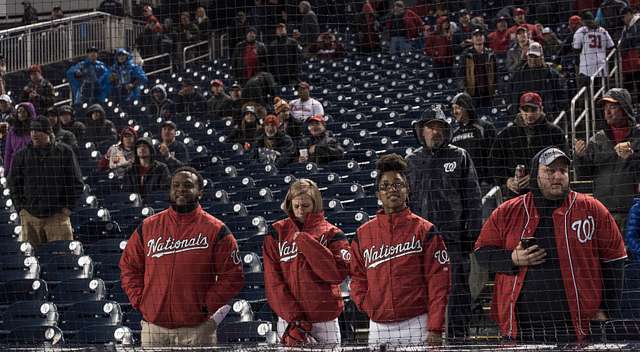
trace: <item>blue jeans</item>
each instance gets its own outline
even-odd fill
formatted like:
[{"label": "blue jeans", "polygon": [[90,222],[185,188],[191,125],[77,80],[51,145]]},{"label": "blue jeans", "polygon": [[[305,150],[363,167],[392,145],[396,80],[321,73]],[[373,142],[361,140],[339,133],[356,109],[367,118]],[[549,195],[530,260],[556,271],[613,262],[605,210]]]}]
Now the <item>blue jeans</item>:
[{"label": "blue jeans", "polygon": [[389,51],[390,54],[395,54],[403,52],[410,51],[412,47],[411,43],[403,36],[395,36],[390,38]]}]

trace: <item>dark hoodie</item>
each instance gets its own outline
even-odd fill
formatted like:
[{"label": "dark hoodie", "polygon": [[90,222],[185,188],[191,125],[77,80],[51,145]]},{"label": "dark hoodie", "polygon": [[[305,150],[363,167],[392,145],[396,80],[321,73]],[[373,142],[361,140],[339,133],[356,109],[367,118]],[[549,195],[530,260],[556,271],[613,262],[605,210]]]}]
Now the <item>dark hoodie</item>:
[{"label": "dark hoodie", "polygon": [[[167,98],[166,90],[163,85],[158,84],[153,87],[150,93],[151,97],[151,104],[147,108],[149,114],[154,121],[159,118],[161,118],[165,120],[169,120],[174,115],[176,111],[175,104],[172,100]],[[153,94],[154,91],[160,91],[162,94],[162,98],[158,101]]]},{"label": "dark hoodie", "polygon": [[616,143],[609,127],[599,131],[588,141],[585,156],[575,158],[575,170],[579,177],[593,179],[594,196],[599,200],[613,213],[627,214],[632,204],[633,197],[637,194],[636,188],[640,180],[640,129],[637,125],[631,101],[631,97],[627,91],[619,88],[614,88],[608,92],[618,101],[628,117],[630,132],[625,141],[629,141],[634,152],[629,159],[625,160],[619,157],[614,149]]},{"label": "dark hoodie", "polygon": [[[111,145],[116,143],[118,138],[116,129],[113,123],[109,120],[105,118],[106,113],[103,107],[97,103],[89,107],[86,112],[87,117],[87,121],[85,135],[85,140],[88,142],[92,142],[99,146],[105,145],[107,149]],[[95,120],[90,116],[94,112],[100,112],[100,119]]]},{"label": "dark hoodie", "polygon": [[[409,178],[411,194],[416,196],[410,197],[410,207],[413,212],[434,223],[442,233],[447,243],[451,242],[462,243],[471,245],[477,238],[482,225],[481,210],[481,194],[475,166],[468,152],[463,149],[450,144],[451,136],[451,126],[445,119],[441,111],[429,109],[421,120],[414,124],[415,135],[422,146],[407,157],[409,168],[408,178]],[[436,120],[447,126],[445,139],[442,145],[436,149],[428,149],[422,136],[422,131],[426,124]]]},{"label": "dark hoodie", "polygon": [[[139,138],[135,144],[135,164],[126,173],[123,180],[123,185],[124,191],[138,193],[144,196],[157,191],[165,191],[169,189],[171,177],[167,165],[161,162],[154,160],[155,155],[155,151],[151,140],[147,138]],[[151,163],[150,168],[146,169],[141,167],[137,151],[138,145],[145,144],[149,147]]]},{"label": "dark hoodie", "polygon": [[452,99],[451,104],[456,104],[462,107],[469,114],[469,121],[465,124],[458,124],[453,133],[451,144],[455,145],[466,150],[470,155],[474,163],[480,182],[486,184],[493,184],[493,176],[490,166],[490,153],[497,134],[494,125],[490,122],[477,118],[472,99],[467,93],[459,93]]},{"label": "dark hoodie", "polygon": [[[491,159],[493,163],[495,179],[497,185],[505,186],[502,194],[509,198],[516,195],[506,187],[507,179],[515,175],[515,170],[517,165],[524,165],[528,167],[530,161],[533,156],[541,150],[547,147],[554,146],[562,150],[567,153],[567,143],[561,128],[548,121],[544,115],[532,126],[527,126],[524,122],[521,115],[518,114],[513,124],[503,129],[497,136],[491,152]],[[529,190],[522,190],[521,194],[525,193]]]},{"label": "dark hoodie", "polygon": [[309,155],[309,161],[318,164],[324,164],[344,158],[344,150],[338,141],[333,135],[331,131],[326,130],[322,135],[316,136],[312,136],[310,135],[300,140],[299,145],[299,149],[308,149],[311,145],[315,145],[314,153]]},{"label": "dark hoodie", "polygon": [[72,118],[70,122],[66,124],[60,122],[62,128],[74,134],[77,141],[84,141],[84,138],[86,130],[86,126],[81,122],[75,120],[75,112],[72,106],[62,106],[59,110],[59,114],[61,115],[66,112],[70,113]]}]

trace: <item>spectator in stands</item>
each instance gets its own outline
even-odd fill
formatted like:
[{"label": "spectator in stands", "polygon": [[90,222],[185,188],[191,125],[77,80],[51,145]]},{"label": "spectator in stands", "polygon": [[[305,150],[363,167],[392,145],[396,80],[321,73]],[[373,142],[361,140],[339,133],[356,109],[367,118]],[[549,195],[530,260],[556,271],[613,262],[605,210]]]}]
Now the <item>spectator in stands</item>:
[{"label": "spectator in stands", "polygon": [[469,11],[466,9],[461,9],[458,13],[458,18],[457,29],[454,34],[453,39],[454,50],[456,54],[462,53],[463,51],[472,46],[472,33],[474,29],[471,24],[471,17]]},{"label": "spectator in stands", "polygon": [[591,12],[588,11],[583,13],[581,17],[584,25],[575,32],[573,39],[573,49],[580,51],[580,63],[579,74],[577,78],[580,86],[588,86],[590,82],[590,77],[594,75],[602,67],[604,67],[603,71],[598,75],[606,77],[608,73],[606,62],[607,51],[614,47],[613,41],[607,30],[597,24]]},{"label": "spectator in stands", "polygon": [[126,172],[123,179],[123,191],[137,193],[144,197],[154,192],[165,191],[169,189],[171,176],[167,165],[154,159],[155,155],[153,144],[150,139],[144,137],[138,139],[135,144],[135,150],[134,163]]},{"label": "spectator in stands", "polygon": [[245,40],[249,27],[246,14],[244,11],[239,11],[236,16],[236,20],[233,26],[229,28],[229,48],[234,48],[241,42]]},{"label": "spectator in stands", "polygon": [[195,15],[194,21],[198,28],[198,33],[200,34],[199,39],[201,41],[207,41],[209,38],[210,29],[210,25],[209,18],[207,17],[205,8],[202,6],[198,6],[196,10]]},{"label": "spectator in stands", "polygon": [[281,123],[280,128],[296,142],[302,137],[303,129],[303,123],[295,119],[291,116],[288,102],[279,97],[274,97],[274,110],[276,115],[279,119]]},{"label": "spectator in stands", "polygon": [[299,11],[301,15],[300,21],[299,32],[299,39],[294,37],[294,39],[297,39],[304,48],[314,42],[320,33],[320,29],[317,16],[313,10],[309,1],[301,1],[299,4]]},{"label": "spectator in stands", "polygon": [[59,6],[54,6],[51,13],[51,20],[58,20],[64,18],[64,14],[62,8]]},{"label": "spectator in stands", "polygon": [[75,155],[69,146],[51,140],[52,130],[47,118],[38,118],[30,122],[31,142],[17,153],[12,167],[8,177],[8,184],[15,209],[19,212],[21,228],[20,241],[27,241],[36,246],[51,241],[73,239],[73,232],[71,222],[69,217],[84,188],[81,172]]},{"label": "spectator in stands", "polygon": [[233,75],[239,82],[244,83],[248,81],[252,77],[259,72],[266,71],[268,67],[267,47],[261,42],[256,40],[257,36],[257,31],[254,27],[250,27],[247,31],[245,40],[237,44],[234,51],[232,59]]},{"label": "spectator in stands", "polygon": [[165,87],[161,84],[156,84],[151,90],[151,101],[147,108],[150,116],[155,120],[161,119],[166,120],[172,118],[176,112],[176,106],[173,100],[169,99]]},{"label": "spectator in stands", "polygon": [[525,18],[526,14],[525,10],[521,8],[516,8],[513,12],[514,25],[509,28],[509,33],[511,40],[516,40],[516,35],[518,30],[523,26],[527,28],[528,34],[530,39],[539,43],[543,41],[543,37],[541,33],[535,24],[531,24],[527,23]]},{"label": "spectator in stands", "polygon": [[373,3],[376,0],[365,0],[360,13],[359,13],[356,21],[358,25],[358,43],[360,51],[367,53],[378,51],[380,47],[380,40],[379,29],[380,25],[377,19]]},{"label": "spectator in stands", "polygon": [[332,161],[341,160],[344,156],[344,150],[337,139],[333,136],[332,132],[327,130],[325,120],[322,115],[314,115],[308,119],[307,123],[309,135],[301,139],[299,143],[299,155],[298,162],[302,163],[311,162],[315,163],[319,165],[326,164]]},{"label": "spectator in stands", "polygon": [[159,156],[158,160],[166,164],[170,172],[173,172],[183,166],[188,165],[190,160],[188,150],[186,146],[183,143],[176,139],[176,135],[177,125],[171,121],[166,121],[161,124],[161,142],[157,147],[157,152]]},{"label": "spectator in stands", "polygon": [[263,129],[258,132],[256,138],[256,148],[254,148],[257,158],[268,163],[273,163],[276,167],[280,168],[284,167],[292,162],[296,153],[295,145],[292,139],[285,131],[281,129],[281,120],[275,115],[268,115],[264,120]]},{"label": "spectator in stands", "polygon": [[389,33],[390,42],[389,45],[389,50],[390,54],[394,54],[408,51],[417,46],[417,41],[424,32],[425,29],[423,21],[411,9],[407,9],[403,1],[399,0],[394,2],[393,10],[386,22],[386,29]]},{"label": "spectator in stands", "polygon": [[325,60],[333,60],[341,58],[345,55],[346,50],[344,46],[341,42],[337,40],[336,36],[330,32],[325,32],[320,34],[316,42],[307,47],[307,51],[309,55],[314,56],[320,59]]},{"label": "spectator in stands", "polygon": [[507,53],[507,68],[509,73],[512,74],[518,70],[526,63],[527,59],[527,54],[529,46],[534,42],[529,37],[529,32],[526,26],[522,26],[516,30],[516,38],[514,42],[509,49]]},{"label": "spectator in stands", "polygon": [[608,210],[598,201],[587,195],[570,191],[569,172],[571,161],[565,153],[556,148],[546,148],[535,155],[531,161],[530,191],[525,196],[515,198],[500,205],[485,223],[475,247],[475,256],[480,264],[496,274],[494,290],[493,313],[497,320],[502,336],[524,342],[564,343],[585,341],[590,331],[590,322],[614,319],[618,316],[618,307],[623,285],[624,260],[627,256],[621,234]]},{"label": "spectator in stands", "polygon": [[430,56],[432,60],[432,64],[435,74],[438,79],[443,79],[451,77],[452,73],[453,59],[453,52],[452,39],[453,33],[447,16],[439,16],[436,21],[436,26],[434,31],[426,35],[424,52],[426,56]]},{"label": "spectator in stands", "polygon": [[115,16],[124,17],[124,9],[122,3],[117,0],[103,0],[100,4],[98,8],[98,11],[108,13]]},{"label": "spectator in stands", "polygon": [[494,162],[494,169],[497,185],[503,186],[503,197],[508,198],[527,193],[529,182],[529,174],[532,170],[526,169],[522,173],[516,168],[521,165],[527,168],[529,161],[536,153],[545,148],[551,146],[567,151],[567,143],[562,129],[546,119],[543,107],[543,101],[540,95],[534,92],[527,92],[521,95],[519,102],[520,109],[513,124],[500,131],[496,139],[490,156]]},{"label": "spectator in stands", "polygon": [[561,58],[560,62],[563,67],[575,67],[578,63],[578,58],[574,49],[573,48],[573,38],[575,33],[578,29],[582,27],[582,21],[580,16],[574,15],[568,19],[568,25],[565,30],[558,31],[559,37],[562,41],[562,48],[560,54]]},{"label": "spectator in stands", "polygon": [[231,98],[230,107],[231,105],[232,116],[235,122],[240,120],[239,115],[241,114],[242,110],[243,101],[242,96],[242,90],[240,85],[236,81],[231,87],[229,95]]},{"label": "spectator in stands", "polygon": [[[351,244],[352,250],[350,296],[357,307],[369,317],[369,346],[387,343],[393,345],[441,345],[445,321],[445,315],[450,285],[449,257],[443,240],[435,226],[418,213],[414,214],[409,206],[409,194],[415,191],[410,187],[407,162],[397,154],[386,154],[377,161],[376,195],[382,204],[382,208],[373,219],[361,226]],[[403,273],[396,276],[393,272]]]},{"label": "spectator in stands", "polygon": [[527,62],[513,73],[511,93],[512,97],[513,106],[517,106],[520,96],[527,91],[531,91],[536,92],[541,95],[544,106],[544,111],[550,120],[554,119],[563,110],[567,107],[566,83],[558,71],[550,64],[545,63],[542,45],[536,42],[534,42],[529,45],[527,53]]},{"label": "spectator in stands", "polygon": [[[191,167],[177,169],[171,180],[171,187],[169,193],[171,208],[145,219],[134,231],[120,260],[122,288],[126,293],[133,308],[141,312],[143,318],[141,338],[142,347],[181,346],[185,347],[202,346],[213,346],[216,342],[215,328],[225,316],[215,313],[240,292],[244,284],[241,259],[235,239],[225,224],[202,209],[200,202],[203,196],[204,181],[199,172]],[[166,302],[180,302],[171,309],[158,309]],[[177,243],[182,243],[181,250],[177,250]]]},{"label": "spectator in stands", "polygon": [[10,96],[6,94],[2,94],[1,96],[0,94],[0,122],[6,122],[9,118],[15,114],[15,111],[13,107],[11,98]]},{"label": "spectator in stands", "polygon": [[221,80],[217,79],[211,82],[210,90],[211,96],[207,102],[208,119],[217,120],[227,117],[232,116],[232,100],[230,96],[226,94],[224,88],[224,84]]},{"label": "spectator in stands", "polygon": [[[182,12],[180,15],[180,21],[176,29],[176,51],[178,58],[178,62],[182,65],[183,53],[183,49],[188,46],[196,43],[200,36],[199,29],[197,25],[191,21],[191,17],[189,12]],[[193,51],[187,53],[187,60],[194,56]]]},{"label": "spectator in stands", "polygon": [[[46,117],[48,120],[53,132],[55,138],[55,142],[63,143],[71,147],[74,153],[78,154],[78,141],[73,133],[62,128],[59,116],[59,112],[58,108],[54,106],[48,109],[46,113]],[[45,118],[44,116],[40,116],[40,118]]]},{"label": "spectator in stands", "polygon": [[4,151],[4,165],[5,175],[9,174],[11,170],[14,157],[17,152],[26,146],[31,142],[30,127],[31,121],[35,120],[37,116],[35,109],[31,103],[25,102],[17,105],[15,117],[8,120],[9,126],[8,133],[6,139]]},{"label": "spectator in stands", "polygon": [[473,46],[465,50],[462,56],[462,63],[461,67],[462,71],[459,75],[461,78],[462,87],[468,94],[474,98],[474,105],[478,107],[490,107],[496,92],[496,59],[491,49],[485,47],[485,41],[484,32],[479,29],[475,29],[472,36]]},{"label": "spectator in stands", "polygon": [[270,105],[273,98],[277,92],[277,85],[275,79],[271,73],[267,72],[259,72],[249,79],[244,85],[242,91],[242,97],[245,102],[253,101],[260,104],[265,107]]},{"label": "spectator in stands", "polygon": [[[139,50],[140,54],[143,58],[147,58],[159,55],[162,53],[163,39],[169,38],[162,34],[163,32],[163,27],[155,16],[149,16],[145,23],[142,33],[140,33],[136,39],[136,48]],[[151,66],[146,65],[144,66],[154,68],[156,64],[150,63]]]},{"label": "spectator in stands", "polygon": [[640,152],[640,127],[637,126],[630,93],[625,89],[621,88],[613,88],[606,92],[602,100],[604,104],[604,117],[607,127],[595,133],[587,143],[583,140],[577,140],[575,146],[575,170],[579,177],[593,179],[594,196],[603,203],[612,214],[619,226],[621,231],[624,231],[626,220],[633,198],[637,193],[637,185],[640,181],[640,162],[634,154]]},{"label": "spectator in stands", "polygon": [[71,83],[73,101],[76,106],[80,106],[85,103],[90,104],[104,102],[109,95],[110,89],[110,70],[103,62],[98,60],[98,49],[94,47],[87,48],[87,58],[69,68],[66,73],[67,79]]},{"label": "spectator in stands", "polygon": [[451,101],[453,116],[458,124],[452,135],[451,144],[466,150],[469,154],[475,166],[482,189],[486,189],[493,184],[493,176],[491,168],[490,153],[497,133],[494,125],[490,122],[479,118],[476,114],[472,98],[466,93],[458,93]]},{"label": "spectator in stands", "polygon": [[292,183],[281,207],[288,217],[272,224],[269,233],[265,236],[263,247],[265,288],[268,303],[278,317],[277,332],[283,345],[290,347],[308,345],[311,340],[319,344],[328,345],[338,345],[341,341],[338,319],[344,308],[344,303],[339,293],[341,283],[348,276],[351,256],[349,242],[341,230],[327,221],[324,216],[322,195],[314,181],[307,179],[299,179]]},{"label": "spectator in stands", "polygon": [[317,115],[324,116],[324,109],[321,103],[317,100],[310,97],[310,85],[306,82],[303,81],[298,84],[298,99],[290,100],[290,112],[292,117],[299,122],[304,123],[309,117]]},{"label": "spectator in stands", "polygon": [[231,143],[237,144],[241,144],[245,150],[251,149],[255,143],[259,128],[260,128],[257,108],[253,105],[245,105],[242,110],[242,118],[239,124],[234,129],[228,138]]},{"label": "spectator in stands", "polygon": [[267,50],[268,56],[269,72],[272,73],[276,81],[283,86],[291,84],[293,82],[297,82],[300,70],[300,66],[302,59],[302,48],[296,40],[288,37],[286,24],[281,23],[276,26],[276,38],[270,44]]},{"label": "spectator in stands", "polygon": [[481,206],[481,196],[478,178],[474,164],[468,152],[451,144],[452,128],[445,118],[441,110],[437,108],[429,108],[422,119],[414,124],[415,135],[422,146],[407,158],[409,188],[414,196],[410,198],[410,207],[415,213],[432,222],[443,235],[451,261],[451,293],[449,299],[448,324],[448,337],[453,341],[461,341],[467,338],[472,304],[469,286],[469,255],[482,225]]},{"label": "spectator in stands", "polygon": [[98,170],[114,172],[117,178],[121,179],[134,163],[135,153],[135,144],[138,136],[136,130],[130,127],[125,127],[120,134],[120,139],[119,143],[112,145],[98,162]]},{"label": "spectator in stands", "polygon": [[81,122],[75,120],[75,112],[72,106],[64,105],[59,108],[59,112],[60,120],[62,128],[73,133],[78,141],[84,141],[85,134],[86,130],[86,126]]},{"label": "spectator in stands", "polygon": [[495,54],[500,55],[505,55],[509,48],[511,41],[508,31],[508,18],[505,16],[500,16],[496,21],[496,30],[488,34],[489,47],[493,50]]},{"label": "spectator in stands", "polygon": [[103,107],[98,104],[93,104],[85,111],[88,118],[86,121],[86,128],[84,136],[86,141],[94,143],[99,149],[103,146],[107,147],[117,142],[117,131],[114,124],[110,120],[106,119],[106,113]]},{"label": "spectator in stands", "polygon": [[30,1],[24,1],[21,3],[23,6],[24,10],[22,18],[21,25],[28,25],[33,24],[38,22],[38,13],[37,9],[33,7]]},{"label": "spectator in stands", "polygon": [[134,63],[132,55],[125,48],[118,48],[114,58],[114,63],[111,69],[111,74],[110,78],[112,89],[112,97],[115,102],[121,104],[130,104],[135,100],[139,99],[141,94],[140,86],[145,85],[148,81],[147,77],[142,67]]},{"label": "spectator in stands", "polygon": [[556,35],[550,27],[545,27],[542,29],[542,33],[544,40],[541,44],[543,45],[546,59],[555,61],[556,57],[560,54],[562,44]]},{"label": "spectator in stands", "polygon": [[206,101],[200,92],[196,90],[194,81],[189,78],[184,78],[182,81],[182,86],[176,97],[175,105],[177,114],[183,116],[191,116],[201,121],[205,116],[207,109]]},{"label": "spectator in stands", "polygon": [[640,14],[636,13],[631,7],[624,7],[621,11],[625,25],[621,36],[619,48],[621,52],[622,60],[622,70],[624,86],[631,94],[635,101],[640,104]]},{"label": "spectator in stands", "polygon": [[38,113],[45,113],[49,108],[53,106],[55,98],[53,85],[46,79],[42,76],[42,66],[35,64],[30,66],[28,72],[30,79],[29,83],[24,87],[21,96],[21,102],[28,102],[32,103]]}]

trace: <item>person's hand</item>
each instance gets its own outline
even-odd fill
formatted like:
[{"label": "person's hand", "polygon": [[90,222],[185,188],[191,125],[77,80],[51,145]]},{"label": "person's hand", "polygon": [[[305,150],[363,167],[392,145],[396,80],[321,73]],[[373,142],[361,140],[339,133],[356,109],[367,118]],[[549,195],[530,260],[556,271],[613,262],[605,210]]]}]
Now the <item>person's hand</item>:
[{"label": "person's hand", "polygon": [[112,84],[116,84],[118,81],[118,76],[114,73],[112,73],[109,77],[109,79]]},{"label": "person's hand", "polygon": [[583,157],[586,155],[586,151],[587,145],[585,141],[580,139],[579,138],[576,142],[574,149],[575,155],[579,157]]},{"label": "person's hand", "polygon": [[130,83],[126,85],[126,89],[129,91],[133,90],[134,89],[134,85]]},{"label": "person's hand", "polygon": [[167,145],[164,143],[163,143],[159,145],[159,151],[162,156],[167,157],[169,153],[169,149]]},{"label": "person's hand", "polygon": [[522,247],[521,241],[513,251],[511,256],[513,264],[517,266],[529,266],[538,265],[544,263],[546,255],[546,251],[538,246],[539,245],[534,245],[526,249]]},{"label": "person's hand", "polygon": [[38,91],[32,90],[31,92],[30,90],[29,96],[30,98],[34,98],[40,95],[36,92]]},{"label": "person's hand", "polygon": [[510,177],[509,179],[508,177],[506,184],[508,189],[517,194],[520,190],[518,179],[519,178],[514,177]]},{"label": "person's hand", "polygon": [[301,36],[300,32],[294,30],[293,34],[292,35],[293,39],[300,40]]},{"label": "person's hand", "polygon": [[609,320],[607,314],[602,310],[598,310],[595,316],[592,320],[599,321],[605,321]]},{"label": "person's hand", "polygon": [[315,152],[315,145],[311,145],[308,149],[308,153],[310,154],[314,154]]},{"label": "person's hand", "polygon": [[114,164],[116,165],[120,165],[120,164],[122,160],[122,156],[120,154],[116,154],[116,155],[112,157],[113,161]]},{"label": "person's hand", "polygon": [[631,147],[631,143],[629,142],[622,142],[617,144],[614,148],[614,149],[619,157],[625,160],[627,160],[634,152],[632,148]]},{"label": "person's hand", "polygon": [[298,161],[300,163],[305,163],[309,160],[307,156],[299,156]]},{"label": "person's hand", "polygon": [[67,208],[63,208],[62,211],[63,214],[68,217],[71,215],[71,210]]},{"label": "person's hand", "polygon": [[187,93],[185,88],[182,88],[178,93],[178,95],[183,96],[187,94],[185,93]]},{"label": "person's hand", "polygon": [[442,335],[440,332],[428,331],[427,336],[427,344],[430,346],[438,346],[442,345]]},{"label": "person's hand", "polygon": [[0,136],[2,136],[6,135],[8,128],[8,123],[6,122],[0,122]]}]

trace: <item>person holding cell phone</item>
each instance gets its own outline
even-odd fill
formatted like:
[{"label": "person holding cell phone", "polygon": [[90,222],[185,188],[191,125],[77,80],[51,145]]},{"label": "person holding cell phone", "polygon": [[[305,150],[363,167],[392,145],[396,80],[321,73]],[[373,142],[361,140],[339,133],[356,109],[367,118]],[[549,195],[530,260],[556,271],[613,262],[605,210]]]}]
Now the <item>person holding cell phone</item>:
[{"label": "person holding cell phone", "polygon": [[505,202],[495,210],[485,223],[475,246],[475,254],[479,264],[496,274],[492,307],[492,316],[498,323],[503,337],[526,342],[566,343],[584,341],[590,335],[590,321],[614,319],[618,316],[618,303],[622,291],[624,262],[627,255],[622,237],[613,217],[602,203],[590,196],[572,191],[569,186],[569,169],[572,161],[562,150],[550,146],[537,153],[530,162],[529,192]]}]

